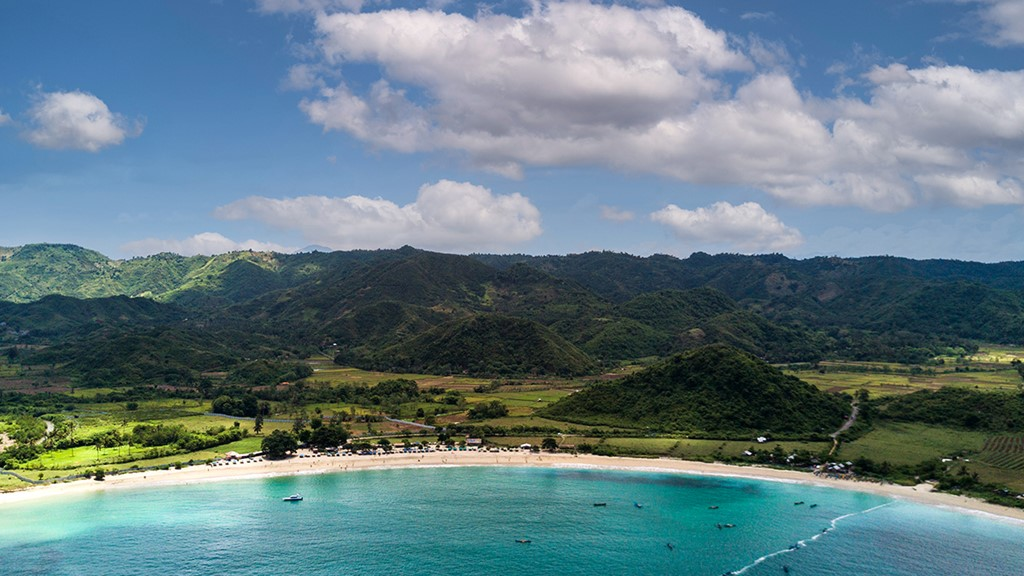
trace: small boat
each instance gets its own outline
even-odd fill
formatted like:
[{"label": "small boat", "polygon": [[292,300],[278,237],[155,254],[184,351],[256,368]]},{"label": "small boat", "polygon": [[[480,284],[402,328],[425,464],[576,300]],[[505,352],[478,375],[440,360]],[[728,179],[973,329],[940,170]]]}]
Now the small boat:
[{"label": "small boat", "polygon": [[803,505],[804,503],[804,501],[798,501],[793,503],[795,504],[793,505]]},{"label": "small boat", "polygon": [[517,539],[516,542],[522,544],[530,544],[531,542],[531,540],[527,539]]},{"label": "small boat", "polygon": [[719,506],[715,505],[712,505],[707,508],[711,510],[715,510],[719,509]]},{"label": "small boat", "polygon": [[643,505],[637,502],[634,502],[634,506],[639,509],[643,508]]},{"label": "small boat", "polygon": [[282,498],[283,501],[288,502],[293,502],[302,501],[304,497],[300,494],[294,494],[289,496]]},{"label": "small boat", "polygon": [[782,569],[784,573],[789,573],[790,571],[790,569],[788,565],[783,565]]},{"label": "small boat", "polygon": [[674,551],[674,547],[673,544],[669,543],[666,543],[666,547],[667,547],[669,551]]},{"label": "small boat", "polygon": [[596,502],[592,504],[595,507],[606,507],[608,503],[604,502]]},{"label": "small boat", "polygon": [[730,523],[723,524],[723,527],[726,528],[732,528],[736,527],[736,525],[731,523]]},{"label": "small boat", "polygon": [[809,508],[815,508],[819,505],[817,504],[813,504],[809,505]]},{"label": "small boat", "polygon": [[796,550],[800,548],[799,544],[793,544],[789,546],[789,550]]}]

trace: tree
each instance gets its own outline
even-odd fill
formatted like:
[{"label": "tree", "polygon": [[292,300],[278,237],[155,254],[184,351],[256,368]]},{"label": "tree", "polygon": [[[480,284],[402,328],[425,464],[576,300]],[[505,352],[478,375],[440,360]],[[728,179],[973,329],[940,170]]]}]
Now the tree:
[{"label": "tree", "polygon": [[305,428],[307,423],[305,411],[301,411],[295,418],[293,422],[293,431],[297,434]]},{"label": "tree", "polygon": [[558,446],[557,441],[551,437],[547,437],[542,440],[541,448],[546,451],[553,452],[557,450]]},{"label": "tree", "polygon": [[288,432],[280,430],[275,430],[263,439],[261,446],[263,452],[266,458],[271,459],[281,459],[297,449],[298,443],[294,435]]},{"label": "tree", "polygon": [[477,419],[500,418],[508,415],[509,411],[505,404],[497,400],[482,403],[470,409],[468,414],[470,419]]},{"label": "tree", "polygon": [[264,418],[262,412],[260,412],[255,416],[253,429],[255,434],[260,434],[262,431],[264,422]]},{"label": "tree", "polygon": [[313,430],[309,440],[309,444],[315,447],[323,449],[340,446],[348,441],[348,433],[341,425],[332,425],[330,426],[323,426]]}]

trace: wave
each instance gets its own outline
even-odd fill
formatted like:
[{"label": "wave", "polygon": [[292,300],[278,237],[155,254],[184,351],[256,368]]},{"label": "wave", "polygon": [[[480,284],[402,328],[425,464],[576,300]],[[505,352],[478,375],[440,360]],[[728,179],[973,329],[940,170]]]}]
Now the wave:
[{"label": "wave", "polygon": [[849,518],[870,513],[875,511],[895,504],[895,502],[888,502],[883,504],[864,510],[843,515],[832,519],[829,524],[829,527],[814,535],[797,541],[795,544],[788,548],[776,551],[762,556],[758,558],[751,563],[739,569],[727,572],[725,573],[738,576],[743,574],[752,568],[772,558],[793,552],[805,547],[821,538],[836,529],[839,522]]}]

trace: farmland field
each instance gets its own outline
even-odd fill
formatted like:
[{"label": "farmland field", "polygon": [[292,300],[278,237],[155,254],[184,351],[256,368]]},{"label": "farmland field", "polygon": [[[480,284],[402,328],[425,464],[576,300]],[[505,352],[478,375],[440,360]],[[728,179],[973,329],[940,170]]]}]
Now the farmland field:
[{"label": "farmland field", "polygon": [[916,464],[925,460],[953,456],[961,453],[972,454],[981,450],[985,441],[985,433],[911,423],[884,423],[858,439],[841,447],[839,457],[846,460],[853,460],[863,457],[880,463],[886,461],[892,464]]},{"label": "farmland field", "polygon": [[981,453],[977,456],[977,460],[994,467],[1011,470],[1024,471],[1024,436],[1019,435],[1015,436],[994,436],[985,440]]}]

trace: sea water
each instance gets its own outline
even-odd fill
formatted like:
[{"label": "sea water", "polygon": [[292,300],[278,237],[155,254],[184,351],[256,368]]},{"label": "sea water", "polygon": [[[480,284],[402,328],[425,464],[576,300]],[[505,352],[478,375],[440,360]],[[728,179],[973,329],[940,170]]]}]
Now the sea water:
[{"label": "sea water", "polygon": [[[497,468],[442,468],[353,472],[109,491],[0,506],[0,575],[131,575],[144,574],[449,575],[478,574],[554,576],[637,574],[720,575],[729,572],[754,576],[772,574],[844,575],[948,575],[976,574],[1018,576],[1024,573],[1024,525],[897,501],[874,495],[799,484],[666,473],[583,469]],[[283,502],[280,498],[298,492],[306,497],[302,502]]]}]

